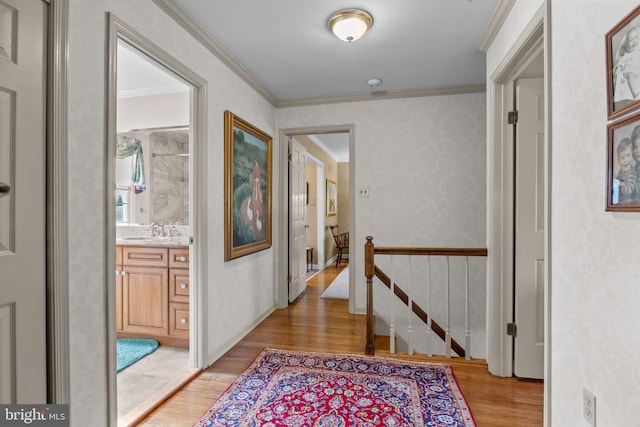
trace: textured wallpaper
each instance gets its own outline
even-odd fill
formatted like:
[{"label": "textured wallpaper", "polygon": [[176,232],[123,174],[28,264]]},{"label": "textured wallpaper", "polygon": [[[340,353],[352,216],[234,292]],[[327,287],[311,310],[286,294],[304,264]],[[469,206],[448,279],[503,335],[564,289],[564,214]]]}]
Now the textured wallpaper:
[{"label": "textured wallpaper", "polygon": [[270,134],[274,134],[275,111],[273,107],[182,29],[150,0],[70,0],[69,11],[69,239],[71,391],[71,418],[74,426],[105,426],[107,417],[106,328],[106,309],[105,202],[107,195],[105,185],[105,118],[106,104],[105,93],[106,11],[110,12],[207,80],[207,170],[208,280],[207,285],[208,355],[216,352],[274,306],[274,256],[272,248],[228,263],[223,262],[224,211],[223,206],[224,176],[223,167],[223,111],[228,109]]},{"label": "textured wallpaper", "polygon": [[605,212],[605,192],[607,121],[605,49],[605,34],[637,5],[638,1],[552,1],[552,98],[553,130],[552,153],[552,334],[551,381],[552,421],[554,426],[586,424],[582,417],[582,390],[584,386],[596,395],[597,426],[634,426],[639,424],[637,412],[640,383],[640,296],[637,268],[640,251],[640,213],[621,213]]},{"label": "textured wallpaper", "polygon": [[[355,246],[355,253],[350,253],[350,266],[355,269],[356,287],[356,311],[363,311],[365,306],[365,280],[363,270],[363,249],[366,236],[373,235],[375,243],[382,246],[449,247],[486,247],[486,96],[482,93],[475,94],[372,101],[278,109],[277,114],[277,128],[290,128],[355,124],[355,158],[351,160],[351,167],[355,167],[354,188],[369,187],[370,198],[353,198],[355,222],[350,224],[350,238]],[[474,332],[472,346],[474,357],[485,357],[485,262],[479,268],[480,281],[472,288]]]}]

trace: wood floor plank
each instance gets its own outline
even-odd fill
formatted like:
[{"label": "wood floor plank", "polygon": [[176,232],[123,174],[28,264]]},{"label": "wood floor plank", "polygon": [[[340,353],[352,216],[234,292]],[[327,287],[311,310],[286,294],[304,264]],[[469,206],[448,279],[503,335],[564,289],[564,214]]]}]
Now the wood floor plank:
[{"label": "wood floor plank", "polygon": [[[139,425],[150,426],[190,426],[202,416],[212,404],[261,352],[266,347],[290,350],[335,353],[364,354],[365,332],[365,316],[348,314],[348,300],[321,299],[320,295],[345,266],[331,266],[309,280],[307,289],[288,309],[277,310],[217,361],[153,412]],[[391,355],[383,350],[376,350],[376,357],[391,357],[424,362],[445,363],[451,366],[479,427],[530,427],[543,425],[543,384],[539,381],[525,381],[514,378],[495,377],[489,373],[485,361],[475,359],[469,362],[461,358],[427,357],[423,355]]]}]

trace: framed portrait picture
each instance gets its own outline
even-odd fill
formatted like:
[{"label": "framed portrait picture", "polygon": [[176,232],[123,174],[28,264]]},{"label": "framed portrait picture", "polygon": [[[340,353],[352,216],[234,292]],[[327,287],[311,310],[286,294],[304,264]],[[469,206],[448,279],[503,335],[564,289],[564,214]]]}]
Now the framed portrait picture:
[{"label": "framed portrait picture", "polygon": [[640,112],[622,120],[608,125],[607,158],[606,211],[640,211]]},{"label": "framed portrait picture", "polygon": [[225,212],[225,261],[226,261],[269,248],[272,244],[271,212],[272,198],[272,137],[230,112],[225,110],[224,140]]},{"label": "framed portrait picture", "polygon": [[337,215],[337,186],[336,182],[328,179],[326,181],[326,216],[333,216]]},{"label": "framed portrait picture", "polygon": [[606,35],[606,48],[608,103],[608,119],[612,119],[633,110],[640,105],[640,6],[632,11],[625,17],[612,29]]}]

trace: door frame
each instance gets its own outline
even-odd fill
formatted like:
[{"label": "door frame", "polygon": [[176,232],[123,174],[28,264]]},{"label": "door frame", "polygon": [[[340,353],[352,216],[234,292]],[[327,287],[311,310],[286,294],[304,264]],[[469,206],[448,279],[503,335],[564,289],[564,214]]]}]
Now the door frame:
[{"label": "door frame", "polygon": [[316,167],[316,189],[317,219],[316,236],[318,244],[318,249],[316,253],[318,261],[316,265],[321,270],[325,268],[324,258],[325,254],[325,247],[319,243],[324,242],[324,205],[324,185],[323,187],[324,179],[324,163],[308,152],[307,153],[307,162],[311,161]]},{"label": "door frame", "polygon": [[68,77],[67,73],[68,57],[68,48],[69,0],[48,1],[48,77],[48,86],[46,152],[47,161],[46,184],[46,198],[47,272],[46,281],[47,293],[46,297],[47,311],[47,377],[48,399],[52,404],[68,404],[70,399],[69,299],[68,188]]},{"label": "door frame", "polygon": [[[278,204],[277,232],[275,238],[276,256],[278,260],[275,272],[275,300],[277,308],[288,308],[288,249],[289,243],[288,216],[289,212],[288,193],[289,180],[288,175],[288,140],[290,136],[341,132],[349,134],[349,151],[350,165],[349,169],[350,181],[349,185],[350,211],[350,220],[351,236],[355,235],[355,192],[354,188],[355,182],[355,125],[334,125],[307,127],[279,129],[278,141],[279,158],[278,189]],[[355,291],[351,288],[355,286],[355,273],[356,267],[349,268],[349,280],[350,284],[349,297],[349,312],[354,314],[355,306]],[[355,253],[353,239],[350,242],[349,253]],[[350,264],[355,262],[355,258],[350,260]]]},{"label": "door frame", "polygon": [[[123,40],[153,59],[192,87],[190,95],[191,102],[190,109],[190,166],[192,178],[190,200],[190,225],[194,241],[191,245],[192,253],[190,257],[190,330],[189,334],[191,367],[206,368],[206,299],[207,267],[206,240],[207,233],[206,186],[207,157],[206,142],[207,106],[206,102],[207,84],[204,79],[112,14],[108,13],[108,32],[107,55],[108,60],[107,103],[106,188],[112,188],[115,181],[115,158],[116,122],[116,95],[117,43],[118,39]],[[108,410],[110,421],[114,426],[117,421],[117,380],[116,357],[115,304],[115,289],[110,285],[115,282],[115,200],[112,191],[108,191],[106,203],[107,214],[106,235],[107,249],[106,288],[112,291],[106,292],[107,298],[106,305],[108,376]]]},{"label": "door frame", "polygon": [[544,415],[545,425],[550,425],[551,402],[550,397],[551,371],[551,240],[551,174],[551,101],[549,15],[550,9],[549,1],[544,3],[493,74],[489,77],[488,98],[488,220],[488,247],[490,256],[487,267],[487,360],[490,372],[495,375],[509,377],[513,375],[513,339],[505,333],[507,323],[513,322],[514,306],[514,172],[513,127],[507,123],[507,112],[513,108],[513,83],[534,56],[543,50],[544,68],[545,166],[544,191],[545,206],[544,211],[545,226],[544,247],[545,266],[544,271],[544,338],[545,342],[544,367]]}]

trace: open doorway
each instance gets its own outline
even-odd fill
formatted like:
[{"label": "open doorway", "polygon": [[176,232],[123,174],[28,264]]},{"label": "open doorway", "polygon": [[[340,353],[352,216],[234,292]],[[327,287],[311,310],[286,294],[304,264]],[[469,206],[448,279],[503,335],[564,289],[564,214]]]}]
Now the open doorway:
[{"label": "open doorway", "polygon": [[[286,183],[282,193],[286,217],[280,219],[286,224],[286,232],[281,238],[289,244],[285,245],[287,263],[281,266],[280,275],[284,271],[288,277],[285,283],[287,288],[280,287],[278,301],[280,306],[284,306],[301,294],[305,286],[300,278],[301,266],[306,263],[305,272],[309,269],[311,273],[335,266],[337,255],[337,250],[330,226],[336,227],[341,232],[348,232],[352,224],[352,167],[351,156],[353,141],[353,130],[351,126],[340,128],[315,128],[281,131],[281,146],[287,154],[287,167],[283,177]],[[304,228],[304,245],[300,245],[296,224],[298,220],[299,180],[299,167],[295,165],[301,157],[300,153],[304,153],[305,170],[303,200],[305,200],[305,215],[302,224]],[[346,280],[350,303],[354,303],[351,288],[352,280]],[[344,250],[342,268],[348,261],[348,251]],[[353,273],[347,270],[344,275],[350,279]]]},{"label": "open doorway", "polygon": [[548,398],[550,339],[551,328],[549,312],[550,304],[549,290],[550,216],[549,204],[551,199],[549,173],[550,168],[549,79],[549,62],[548,41],[545,35],[545,13],[542,9],[514,46],[512,55],[492,74],[490,118],[492,136],[489,148],[489,251],[495,255],[489,259],[488,303],[494,308],[488,313],[488,362],[490,372],[496,375],[545,379],[545,413],[550,403]]},{"label": "open doorway", "polygon": [[133,425],[200,371],[204,358],[203,317],[204,269],[200,260],[204,255],[200,237],[205,233],[201,223],[204,190],[202,185],[204,124],[201,98],[202,80],[150,42],[133,32],[111,16],[110,25],[109,133],[108,179],[113,189],[107,202],[109,217],[109,252],[113,253],[114,274],[108,274],[109,283],[113,284],[108,295],[110,373],[109,394],[110,416],[118,419],[118,425]]}]

